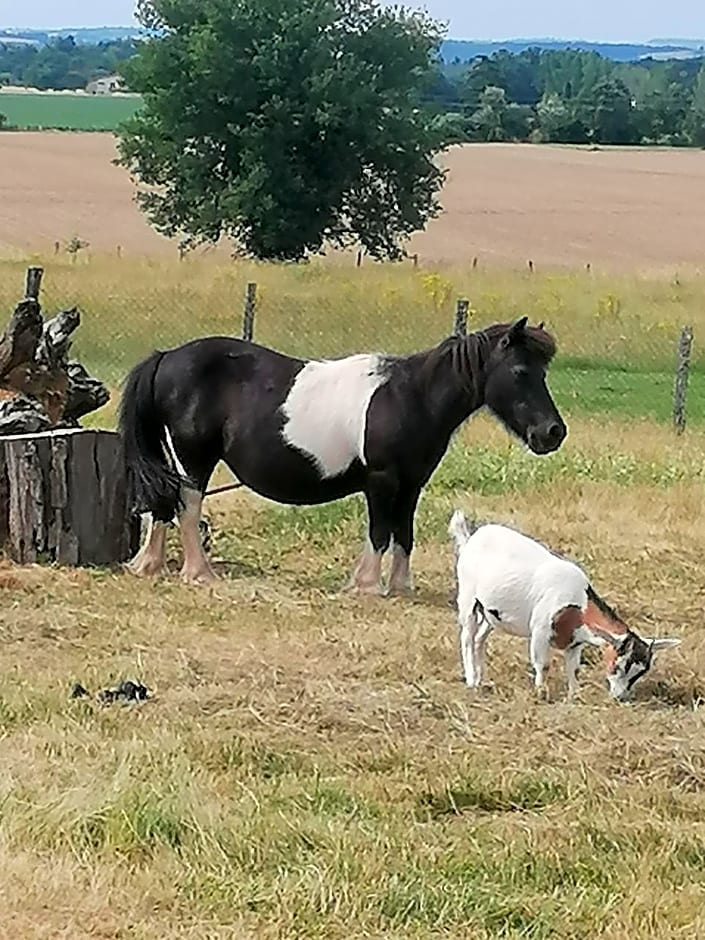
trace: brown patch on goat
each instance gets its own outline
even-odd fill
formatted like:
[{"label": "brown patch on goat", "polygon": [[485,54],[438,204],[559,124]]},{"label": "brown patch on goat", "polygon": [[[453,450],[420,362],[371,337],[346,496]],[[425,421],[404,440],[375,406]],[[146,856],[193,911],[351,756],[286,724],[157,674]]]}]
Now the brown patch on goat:
[{"label": "brown patch on goat", "polygon": [[552,625],[553,631],[552,644],[557,650],[565,651],[573,642],[575,630],[583,625],[583,612],[576,606],[569,606],[564,608],[554,616]]},{"label": "brown patch on goat", "polygon": [[[602,631],[617,636],[623,636],[629,633],[629,628],[614,610],[590,587],[588,591],[588,601],[584,616],[584,622],[587,627],[594,630],[598,633]],[[617,650],[610,644],[606,644],[603,648],[603,658],[607,672],[614,672],[617,664],[618,656]]]}]

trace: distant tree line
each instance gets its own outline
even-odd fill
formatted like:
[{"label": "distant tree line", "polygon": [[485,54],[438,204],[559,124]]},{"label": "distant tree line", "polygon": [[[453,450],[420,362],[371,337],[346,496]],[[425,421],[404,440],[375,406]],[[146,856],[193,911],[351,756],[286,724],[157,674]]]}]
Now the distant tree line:
[{"label": "distant tree line", "polygon": [[[705,60],[700,58],[663,61],[647,59],[636,62],[619,62],[593,51],[534,48],[517,53],[502,50],[464,63],[457,60],[449,64],[438,61],[425,80],[423,102],[432,109],[434,124],[450,141],[526,141],[541,142],[705,146]],[[42,46],[0,42],[0,84],[15,84],[47,89],[79,89],[95,78],[122,71],[125,62],[133,57],[139,45],[133,38],[93,43],[77,42],[70,36],[53,40]]]},{"label": "distant tree line", "polygon": [[74,90],[84,88],[88,82],[96,78],[120,72],[122,64],[134,55],[136,47],[134,41],[129,39],[95,44],[76,43],[72,36],[56,39],[43,46],[0,42],[0,85],[16,85],[34,87],[42,90],[53,89],[67,89]]},{"label": "distant tree line", "polygon": [[591,51],[530,49],[517,55],[502,51],[469,63],[438,64],[427,84],[426,97],[451,139],[458,141],[526,141],[541,142],[705,146],[705,60],[696,58],[683,61],[644,61],[620,64]]}]

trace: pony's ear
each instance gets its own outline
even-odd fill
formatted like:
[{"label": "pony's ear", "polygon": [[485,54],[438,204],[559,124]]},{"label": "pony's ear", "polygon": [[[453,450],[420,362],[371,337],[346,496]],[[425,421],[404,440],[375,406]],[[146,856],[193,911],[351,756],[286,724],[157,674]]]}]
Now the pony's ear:
[{"label": "pony's ear", "polygon": [[506,348],[514,343],[519,341],[523,338],[528,321],[528,317],[524,316],[513,323],[510,327],[502,341],[502,345]]},{"label": "pony's ear", "polygon": [[545,325],[544,321],[541,321],[538,325],[537,329],[541,331],[543,331],[545,327]]}]

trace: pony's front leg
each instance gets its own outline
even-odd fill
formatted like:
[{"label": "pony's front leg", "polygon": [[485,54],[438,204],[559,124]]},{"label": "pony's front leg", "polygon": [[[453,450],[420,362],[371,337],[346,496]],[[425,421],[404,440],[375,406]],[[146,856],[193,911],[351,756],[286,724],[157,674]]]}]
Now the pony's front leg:
[{"label": "pony's front leg", "polygon": [[368,537],[365,549],[354,571],[351,588],[356,593],[367,595],[383,595],[382,574],[382,560],[391,540],[391,532],[388,520],[388,507],[394,495],[389,479],[386,474],[371,474],[366,494],[369,519]]},{"label": "pony's front leg", "polygon": [[410,568],[410,557],[413,547],[413,528],[414,516],[421,490],[401,491],[395,506],[395,522],[392,528],[393,543],[391,568],[389,582],[389,595],[403,595],[411,593],[413,587]]},{"label": "pony's front leg", "polygon": [[179,515],[179,524],[184,557],[181,577],[186,583],[205,584],[217,580],[203,547],[200,529],[200,525],[203,496],[201,492],[190,488],[184,488],[184,506]]}]

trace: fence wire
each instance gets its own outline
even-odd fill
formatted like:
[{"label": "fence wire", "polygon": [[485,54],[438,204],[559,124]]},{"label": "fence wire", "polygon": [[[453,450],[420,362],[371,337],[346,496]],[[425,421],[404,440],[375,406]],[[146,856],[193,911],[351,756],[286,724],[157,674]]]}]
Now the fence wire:
[{"label": "fence wire", "polygon": [[[320,263],[281,266],[197,261],[186,258],[181,262],[88,258],[47,265],[41,298],[45,316],[76,304],[83,314],[72,352],[92,374],[110,385],[115,403],[124,377],[137,362],[155,348],[166,349],[204,335],[242,336],[300,358],[339,357],[365,350],[404,354],[433,346],[452,333],[528,315],[532,323],[543,321],[556,337],[560,351],[550,371],[549,385],[564,413],[674,422],[678,428],[705,419],[705,361],[699,348],[698,312],[705,308],[705,286],[697,279],[644,281],[595,277],[591,271],[539,274],[531,266],[514,272],[478,270],[476,261],[450,274],[424,268],[416,262],[390,266]],[[4,263],[0,299],[8,315],[23,291],[25,265]]]}]

